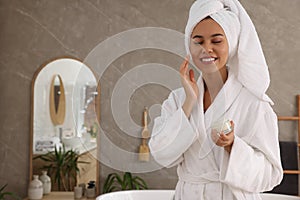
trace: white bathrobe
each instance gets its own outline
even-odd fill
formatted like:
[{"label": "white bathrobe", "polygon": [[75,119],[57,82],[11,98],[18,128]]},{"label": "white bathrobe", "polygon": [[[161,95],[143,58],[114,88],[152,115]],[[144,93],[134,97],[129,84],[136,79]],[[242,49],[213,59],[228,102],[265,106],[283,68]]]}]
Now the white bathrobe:
[{"label": "white bathrobe", "polygon": [[[185,99],[185,93],[183,88],[172,91],[167,100],[163,103],[161,116],[155,119],[155,123],[149,144],[151,152],[157,162],[166,167],[171,167],[178,164],[177,171],[179,178],[176,188],[175,200],[257,200],[261,199],[259,193],[270,190],[281,182],[283,174],[280,158],[278,138],[278,129],[277,118],[268,101],[261,100],[242,85],[233,74],[229,74],[228,79],[216,98],[204,114],[203,109],[203,98],[204,90],[202,78],[199,78],[198,83],[200,94],[199,100],[192,112],[190,119],[187,118],[182,108],[183,103]],[[230,154],[221,147],[214,145],[210,138],[212,121],[222,117],[233,120],[235,137],[231,152]]]}]

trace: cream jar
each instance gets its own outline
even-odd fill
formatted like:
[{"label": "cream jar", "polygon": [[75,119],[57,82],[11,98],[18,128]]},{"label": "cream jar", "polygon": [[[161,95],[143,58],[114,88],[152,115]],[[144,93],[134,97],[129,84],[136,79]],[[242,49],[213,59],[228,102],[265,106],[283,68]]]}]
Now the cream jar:
[{"label": "cream jar", "polygon": [[219,134],[222,133],[227,134],[231,132],[233,130],[231,125],[231,121],[229,120],[221,120],[216,122],[212,125],[212,129],[216,130]]}]

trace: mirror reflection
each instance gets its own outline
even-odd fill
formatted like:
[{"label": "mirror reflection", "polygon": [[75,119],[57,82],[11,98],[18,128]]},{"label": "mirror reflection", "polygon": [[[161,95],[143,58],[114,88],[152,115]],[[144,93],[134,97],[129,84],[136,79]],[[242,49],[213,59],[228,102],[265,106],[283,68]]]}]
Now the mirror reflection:
[{"label": "mirror reflection", "polygon": [[[71,150],[78,152],[81,161],[87,162],[90,164],[78,164],[80,172],[74,184],[87,183],[92,180],[97,182],[98,177],[96,156],[98,128],[98,113],[96,104],[98,96],[98,88],[96,79],[92,71],[86,65],[79,61],[68,58],[62,58],[51,62],[41,69],[34,80],[33,91],[33,119],[32,142],[33,146],[32,153],[34,158],[64,146],[66,151]],[[32,159],[32,174],[41,174],[41,170],[47,163],[39,159]],[[60,189],[54,186],[53,191]]]},{"label": "mirror reflection", "polygon": [[50,114],[52,122],[54,125],[58,125],[63,124],[65,117],[65,95],[63,83],[61,78],[60,75],[54,75],[51,83],[50,92],[50,101],[49,99],[50,105],[49,104],[50,110]]}]

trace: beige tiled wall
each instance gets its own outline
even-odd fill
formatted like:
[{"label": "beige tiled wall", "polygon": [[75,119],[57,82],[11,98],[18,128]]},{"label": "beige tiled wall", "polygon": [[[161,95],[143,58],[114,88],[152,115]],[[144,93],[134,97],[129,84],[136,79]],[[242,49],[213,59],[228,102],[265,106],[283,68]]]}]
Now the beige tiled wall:
[{"label": "beige tiled wall", "polygon": [[[188,13],[188,9],[193,0],[184,1],[172,0],[154,0],[150,1],[140,0],[53,0],[49,1],[41,0],[0,0],[0,78],[1,82],[0,125],[0,185],[8,183],[7,189],[15,192],[22,196],[26,196],[29,172],[29,148],[31,81],[36,70],[41,66],[57,57],[70,56],[83,60],[98,43],[122,31],[134,28],[149,26],[167,28],[183,32]],[[298,10],[300,6],[300,1],[296,0],[285,1],[281,0],[240,0],[246,9],[256,25],[269,66],[271,77],[271,84],[268,93],[275,103],[274,108],[279,115],[292,115],[296,113],[296,95],[300,93],[300,69],[299,64],[300,26],[300,16]],[[126,150],[136,152],[140,141],[122,132],[113,119],[110,108],[110,99],[114,86],[124,73],[138,65],[153,62],[164,64],[178,70],[181,59],[173,54],[157,50],[145,49],[144,50],[131,52],[115,60],[109,67],[100,81],[101,85],[101,125],[112,141],[119,146]],[[136,90],[130,99],[129,107],[131,116],[134,122],[141,125],[143,107],[161,103],[168,94],[169,90],[160,86],[148,84]],[[151,188],[174,188],[176,181],[176,170],[173,168],[141,174]],[[288,124],[281,125],[280,139],[287,140],[296,140],[296,124]],[[113,171],[110,167],[101,166],[101,181],[109,173]]]}]

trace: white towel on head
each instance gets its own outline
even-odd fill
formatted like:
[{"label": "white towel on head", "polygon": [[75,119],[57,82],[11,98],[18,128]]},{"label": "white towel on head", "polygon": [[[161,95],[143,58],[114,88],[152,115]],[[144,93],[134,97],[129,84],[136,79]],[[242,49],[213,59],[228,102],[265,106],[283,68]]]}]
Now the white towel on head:
[{"label": "white towel on head", "polygon": [[267,101],[273,104],[272,100],[265,94],[269,86],[270,80],[268,68],[262,49],[256,30],[249,16],[241,4],[236,0],[196,0],[190,10],[189,17],[185,31],[185,43],[187,54],[190,55],[190,50],[189,50],[191,34],[194,28],[200,21],[209,16],[219,24],[224,29],[229,46],[229,53],[228,64],[230,68],[235,74],[244,87],[245,87],[256,96],[260,99]]}]

